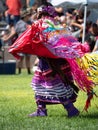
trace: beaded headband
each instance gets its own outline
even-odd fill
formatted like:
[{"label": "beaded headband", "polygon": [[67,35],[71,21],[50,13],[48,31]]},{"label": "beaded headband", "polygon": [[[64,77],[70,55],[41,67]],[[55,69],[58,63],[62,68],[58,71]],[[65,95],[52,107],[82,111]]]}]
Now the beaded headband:
[{"label": "beaded headband", "polygon": [[47,12],[50,16],[54,17],[57,16],[57,12],[56,12],[54,7],[52,6],[42,6],[38,8],[37,11],[41,13],[46,13]]}]

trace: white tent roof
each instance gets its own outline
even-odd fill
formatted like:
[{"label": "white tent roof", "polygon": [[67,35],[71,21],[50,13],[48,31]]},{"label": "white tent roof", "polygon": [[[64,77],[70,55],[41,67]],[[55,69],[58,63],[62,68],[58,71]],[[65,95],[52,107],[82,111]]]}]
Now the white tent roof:
[{"label": "white tent roof", "polygon": [[94,8],[98,8],[98,0],[50,0],[51,3],[55,6],[56,6],[60,5],[64,7],[72,5],[77,6],[81,4],[84,4],[82,5],[87,4],[94,7]]},{"label": "white tent roof", "polygon": [[65,3],[65,2],[68,3],[76,4],[85,3],[85,0],[78,0],[80,1],[76,0],[51,0],[51,3],[55,6]]}]

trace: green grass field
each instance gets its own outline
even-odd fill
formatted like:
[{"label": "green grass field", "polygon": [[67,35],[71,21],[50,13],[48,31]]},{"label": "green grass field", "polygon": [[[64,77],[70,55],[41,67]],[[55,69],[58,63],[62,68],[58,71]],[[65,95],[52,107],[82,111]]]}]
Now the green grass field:
[{"label": "green grass field", "polygon": [[[98,105],[98,98],[94,97],[94,98],[91,103],[91,107],[89,108],[88,113],[84,111],[83,113],[84,104],[86,99],[86,95],[85,93],[80,91],[79,94],[77,101],[75,104],[80,111],[80,115],[77,117],[71,118],[67,118],[67,114],[65,110],[63,109],[62,105],[49,105],[47,106],[48,112],[48,116],[46,117],[40,117],[28,118],[28,114],[36,110],[36,106],[34,98],[34,92],[32,91],[31,84],[30,85],[33,75],[28,75],[25,70],[21,75],[0,75],[0,130],[97,130],[98,128],[98,107],[95,106]],[[98,95],[98,88],[96,88],[96,92]]]}]

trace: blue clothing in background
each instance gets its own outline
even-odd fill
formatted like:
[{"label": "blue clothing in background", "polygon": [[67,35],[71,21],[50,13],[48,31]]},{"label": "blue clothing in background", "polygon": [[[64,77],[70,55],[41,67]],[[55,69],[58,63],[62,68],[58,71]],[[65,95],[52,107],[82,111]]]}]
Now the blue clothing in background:
[{"label": "blue clothing in background", "polygon": [[34,4],[35,0],[30,0],[30,4],[29,2],[30,7]]}]

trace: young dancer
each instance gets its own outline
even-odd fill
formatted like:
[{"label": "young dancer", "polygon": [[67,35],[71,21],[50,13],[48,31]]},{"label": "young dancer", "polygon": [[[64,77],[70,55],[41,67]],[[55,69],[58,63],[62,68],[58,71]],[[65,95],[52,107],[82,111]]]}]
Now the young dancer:
[{"label": "young dancer", "polygon": [[84,90],[88,93],[91,93],[93,82],[93,81],[88,79],[87,73],[83,70],[82,70],[77,61],[80,58],[87,52],[88,52],[87,45],[86,47],[80,43],[74,38],[71,35],[64,27],[64,29],[60,26],[57,25],[54,19],[55,16],[57,15],[55,10],[53,6],[43,5],[37,9],[38,13],[38,21],[34,24],[33,24],[31,29],[27,30],[14,44],[14,45],[10,47],[9,52],[18,57],[18,53],[21,52],[26,52],[32,54],[37,55],[39,59],[38,69],[36,70],[32,81],[32,85],[33,89],[35,92],[35,97],[37,106],[37,110],[33,113],[29,114],[30,117],[37,116],[47,116],[47,112],[46,105],[49,104],[55,104],[59,103],[62,104],[67,111],[68,113],[68,117],[71,117],[79,115],[79,110],[75,107],[73,103],[76,101],[77,94],[79,90],[75,84],[74,85],[74,80],[75,80],[80,89]]}]

